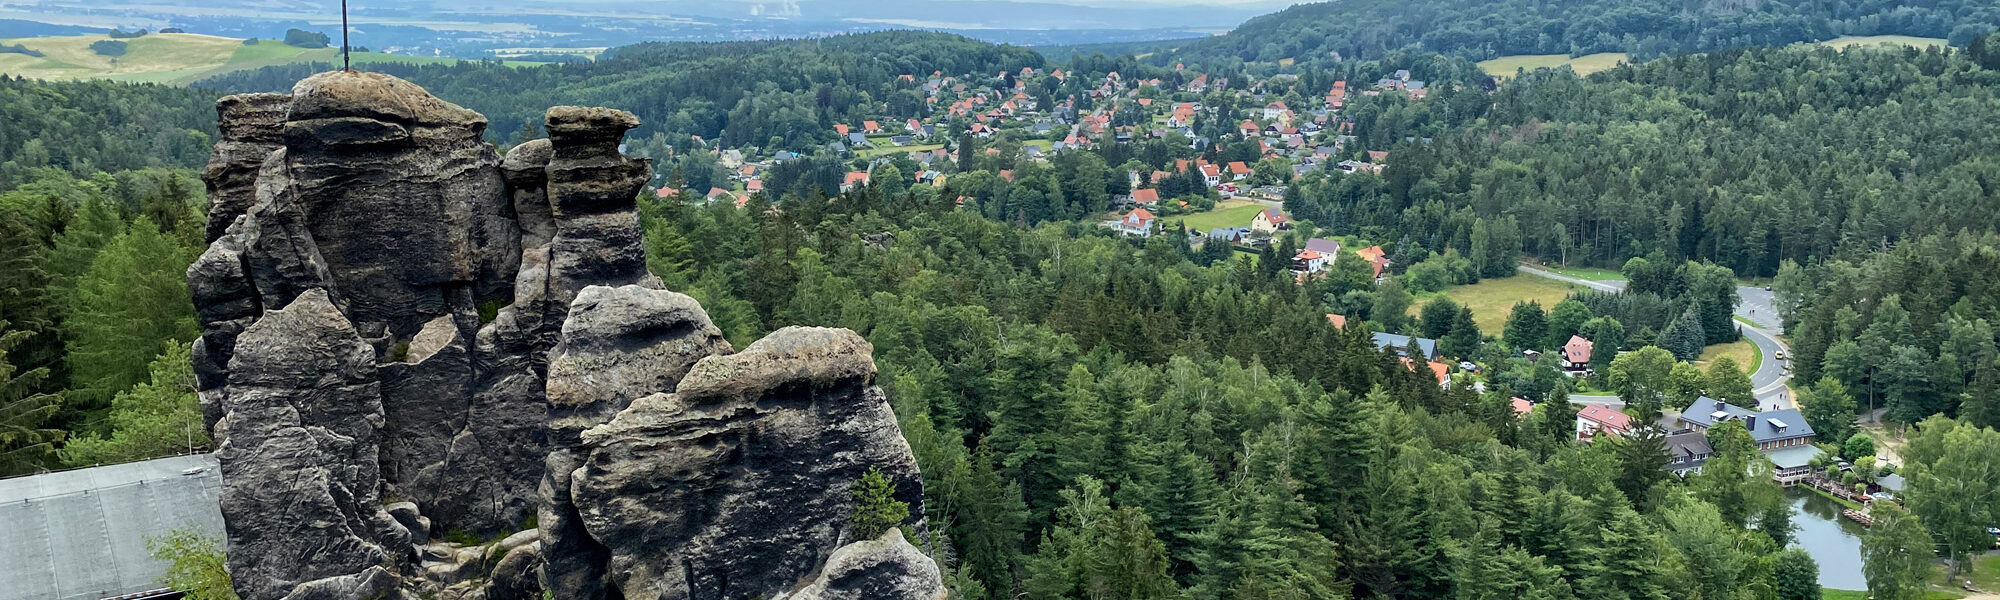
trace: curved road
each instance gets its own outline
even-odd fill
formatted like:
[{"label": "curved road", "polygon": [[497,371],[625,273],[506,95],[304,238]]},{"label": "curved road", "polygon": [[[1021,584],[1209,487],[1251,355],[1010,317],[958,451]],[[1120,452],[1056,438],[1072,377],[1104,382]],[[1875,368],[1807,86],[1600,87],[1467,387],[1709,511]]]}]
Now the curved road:
[{"label": "curved road", "polygon": [[[1778,337],[1781,327],[1772,304],[1772,293],[1760,287],[1738,286],[1739,302],[1735,309],[1739,331],[1758,348],[1762,355],[1760,368],[1750,375],[1755,394],[1764,409],[1796,408],[1786,385],[1790,378],[1783,361],[1778,359],[1777,352],[1790,350]],[[1624,290],[1625,282],[1621,280],[1594,281],[1564,275],[1543,269],[1523,265],[1518,267],[1520,272],[1604,291],[1617,292]],[[1623,405],[1615,396],[1590,396],[1579,395],[1571,397],[1574,402],[1596,404]]]}]

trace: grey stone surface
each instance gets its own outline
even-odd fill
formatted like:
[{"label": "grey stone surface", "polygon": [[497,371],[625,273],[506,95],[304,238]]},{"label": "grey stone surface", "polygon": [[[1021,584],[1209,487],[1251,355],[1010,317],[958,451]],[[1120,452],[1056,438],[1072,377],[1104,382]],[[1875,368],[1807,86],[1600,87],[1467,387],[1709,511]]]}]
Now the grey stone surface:
[{"label": "grey stone surface", "polygon": [[203,175],[210,200],[206,239],[213,242],[255,202],[255,180],[260,166],[271,151],[282,145],[283,124],[290,102],[289,95],[256,93],[227,96],[217,101],[219,137]]},{"label": "grey stone surface", "polygon": [[816,579],[795,594],[772,596],[773,600],[940,600],[946,596],[939,569],[934,561],[906,541],[900,530],[893,528],[876,539],[860,541],[840,547],[828,560]]},{"label": "grey stone surface", "polygon": [[222,508],[230,542],[229,564],[238,593],[246,600],[282,599],[298,584],[390,565],[407,553],[408,540],[394,537],[399,530],[379,500],[378,445],[383,416],[374,353],[322,290],[305,292],[286,308],[269,312],[240,336],[230,375],[231,410],[217,429],[226,433],[218,451],[223,477]]},{"label": "grey stone surface", "polygon": [[572,477],[572,497],[588,534],[612,553],[607,571],[626,600],[774,596],[809,578],[845,543],[853,505],[850,488],[871,468],[879,468],[897,485],[897,497],[921,514],[921,482],[911,453],[879,388],[873,385],[872,347],[850,330],[793,327],[779,330],[735,354],[703,358],[680,382],[675,393],[640,397],[611,421],[582,434],[588,457]]}]

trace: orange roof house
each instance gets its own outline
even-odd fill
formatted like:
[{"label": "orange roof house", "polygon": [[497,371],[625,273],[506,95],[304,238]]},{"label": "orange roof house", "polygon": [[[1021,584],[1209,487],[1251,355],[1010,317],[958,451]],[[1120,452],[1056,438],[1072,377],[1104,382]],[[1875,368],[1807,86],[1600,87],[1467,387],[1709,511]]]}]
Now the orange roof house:
[{"label": "orange roof house", "polygon": [[1147,188],[1143,189],[1133,190],[1131,195],[1134,202],[1143,205],[1153,205],[1158,203],[1160,198],[1156,189]]}]

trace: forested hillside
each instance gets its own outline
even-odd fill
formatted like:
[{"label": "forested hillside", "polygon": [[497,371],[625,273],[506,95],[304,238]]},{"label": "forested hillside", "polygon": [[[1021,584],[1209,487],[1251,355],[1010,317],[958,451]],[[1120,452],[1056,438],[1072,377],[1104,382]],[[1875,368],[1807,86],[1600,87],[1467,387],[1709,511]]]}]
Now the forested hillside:
[{"label": "forested hillside", "polygon": [[[515,69],[493,63],[463,62],[451,65],[372,65],[368,68],[417,82],[440,97],[478,111],[490,118],[490,138],[516,142],[540,136],[535,130],[546,107],[566,104],[611,106],[635,112],[644,123],[631,137],[642,140],[656,133],[699,136],[731,146],[771,146],[800,149],[835,141],[834,124],[874,118],[883,102],[902,110],[921,106],[917,85],[933,73],[993,75],[1043,65],[1043,59],[1032,51],[944,34],[898,31],[801,40],[713,43],[654,43],[614,48],[598,61]],[[198,82],[197,86],[229,92],[289,90],[293,82],[331,66],[322,64],[298,64],[236,73]]]},{"label": "forested hillside", "polygon": [[1763,49],[1671,57],[1629,66],[1585,79],[1560,70],[1531,73],[1500,88],[1490,104],[1390,100],[1354,107],[1358,136],[1389,142],[1411,136],[1434,136],[1431,144],[1400,144],[1384,174],[1309,180],[1293,187],[1286,206],[1299,215],[1333,227],[1441,253],[1448,245],[1470,255],[1469,232],[1474,219],[1515,221],[1526,251],[1550,261],[1612,265],[1659,250],[1675,258],[1713,261],[1746,276],[1771,277],[1784,259],[1798,262],[1877,251],[1905,238],[1960,230],[1995,231],[2000,225],[1993,189],[2000,169],[1990,150],[2000,143],[2000,102],[1992,93],[2000,72],[1976,64],[1966,52],[1899,50]]},{"label": "forested hillside", "polygon": [[1671,53],[1825,40],[1844,35],[1894,34],[1946,38],[1957,46],[2000,25],[2000,6],[1978,0],[1921,0],[1910,2],[1823,2],[1811,0],[1773,0],[1762,2],[1682,2],[1663,0],[1562,0],[1549,2],[1520,0],[1348,0],[1300,5],[1248,21],[1228,34],[1190,43],[1159,44],[1148,60],[1156,64],[1197,63],[1221,66],[1237,62],[1276,63],[1287,58],[1302,63],[1325,63],[1341,58],[1374,58],[1396,49],[1417,48],[1480,60],[1516,54],[1584,54],[1623,51],[1645,58]]},{"label": "forested hillside", "polygon": [[48,82],[0,76],[0,137],[0,190],[9,189],[29,179],[32,168],[56,167],[84,177],[94,172],[160,167],[195,168],[205,162],[216,133],[213,91],[153,85],[135,85],[104,82]]}]

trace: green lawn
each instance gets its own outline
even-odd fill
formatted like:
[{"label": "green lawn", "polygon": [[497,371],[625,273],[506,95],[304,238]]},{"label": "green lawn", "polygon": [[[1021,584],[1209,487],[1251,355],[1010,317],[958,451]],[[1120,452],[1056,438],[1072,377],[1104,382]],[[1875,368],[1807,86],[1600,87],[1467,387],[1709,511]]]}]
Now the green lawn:
[{"label": "green lawn", "polygon": [[865,148],[854,151],[857,158],[871,158],[876,156],[901,154],[911,152],[927,152],[944,147],[943,144],[914,144],[903,146],[896,146],[888,141],[887,137],[878,142],[871,138],[871,142],[877,145],[873,148]]},{"label": "green lawn", "polygon": [[1555,273],[1588,281],[1599,281],[1620,280],[1624,279],[1624,275],[1618,271],[1609,269],[1590,267],[1573,267],[1543,266],[1544,269]]},{"label": "green lawn", "polygon": [[[1502,332],[1516,302],[1536,300],[1546,311],[1567,297],[1577,288],[1571,284],[1546,278],[1527,275],[1519,275],[1510,277],[1484,280],[1476,284],[1455,286],[1440,292],[1455,302],[1472,310],[1475,323],[1484,334],[1499,336]],[[1423,303],[1436,294],[1430,294],[1412,302],[1411,312],[1413,316],[1419,314]]]},{"label": "green lawn", "polygon": [[1599,53],[1572,58],[1565,54],[1505,56],[1477,63],[1487,74],[1502,77],[1511,76],[1519,69],[1535,70],[1541,68],[1553,68],[1567,64],[1579,75],[1586,75],[1610,69],[1629,59],[1625,53]]},{"label": "green lawn", "polygon": [[[1988,555],[1978,557],[1973,560],[1971,570],[1968,577],[1976,587],[1989,593],[2000,592],[2000,555]],[[1953,589],[1958,589],[1956,585],[1946,585],[1941,570],[1933,583]]]},{"label": "green lawn", "polygon": [[1931,38],[1895,35],[1881,35],[1879,36],[1845,36],[1816,43],[1820,45],[1842,48],[1851,45],[1858,45],[1866,47],[1892,45],[1901,45],[1919,47],[1941,47],[1947,45],[1947,40],[1940,38]]},{"label": "green lawn", "polygon": [[1708,346],[1693,364],[1705,369],[1712,361],[1725,356],[1732,358],[1746,375],[1753,373],[1761,366],[1762,353],[1749,339],[1739,339],[1738,341]]},{"label": "green lawn", "polygon": [[1238,200],[1230,200],[1218,204],[1217,209],[1183,216],[1167,217],[1165,226],[1170,229],[1176,228],[1176,223],[1183,223],[1189,228],[1204,232],[1214,228],[1229,227],[1248,227],[1256,214],[1267,207],[1253,202]]}]

